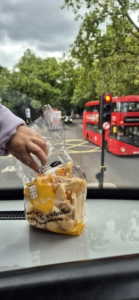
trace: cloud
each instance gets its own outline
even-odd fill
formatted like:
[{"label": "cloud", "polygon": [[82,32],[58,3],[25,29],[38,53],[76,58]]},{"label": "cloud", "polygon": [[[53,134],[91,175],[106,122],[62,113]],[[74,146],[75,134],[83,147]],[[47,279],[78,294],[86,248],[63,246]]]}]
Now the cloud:
[{"label": "cloud", "polygon": [[13,67],[17,63],[19,59],[23,54],[26,49],[29,48],[35,51],[36,55],[40,55],[41,57],[52,56],[60,56],[69,49],[69,44],[71,44],[74,40],[79,28],[80,22],[74,22],[74,16],[72,11],[66,9],[62,10],[60,8],[65,0],[40,0],[42,1],[34,0],[1,0],[0,3],[0,41],[1,39],[0,48],[0,65],[8,67]]}]

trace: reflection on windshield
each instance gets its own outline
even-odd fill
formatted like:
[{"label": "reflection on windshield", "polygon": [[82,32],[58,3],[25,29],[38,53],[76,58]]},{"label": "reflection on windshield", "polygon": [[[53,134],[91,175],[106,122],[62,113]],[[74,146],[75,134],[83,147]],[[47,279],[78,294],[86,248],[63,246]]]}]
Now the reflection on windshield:
[{"label": "reflection on windshield", "polygon": [[[138,202],[132,202],[118,201],[117,206],[115,201],[98,201],[98,203],[94,206],[91,223],[92,229],[92,233],[90,230],[90,241],[91,245],[90,247],[92,252],[100,253],[102,252],[108,255],[110,248],[111,250],[111,255],[117,252],[124,248],[124,250],[127,253],[134,249],[134,246],[138,244],[139,240],[139,211],[137,210]],[[128,244],[131,246],[128,248]],[[138,252],[137,248],[135,251]]]},{"label": "reflection on windshield", "polygon": [[[1,237],[0,258],[0,271],[8,269],[13,269],[21,267],[24,268],[41,265],[46,265],[66,262],[108,257],[113,256],[138,253],[139,235],[139,201],[109,200],[88,200],[87,221],[86,227],[82,235],[78,237],[53,234],[28,226],[25,221],[20,221],[20,231],[18,230],[14,236],[17,226],[16,221],[10,222],[5,221],[4,233]],[[9,226],[9,222],[12,224]]]}]

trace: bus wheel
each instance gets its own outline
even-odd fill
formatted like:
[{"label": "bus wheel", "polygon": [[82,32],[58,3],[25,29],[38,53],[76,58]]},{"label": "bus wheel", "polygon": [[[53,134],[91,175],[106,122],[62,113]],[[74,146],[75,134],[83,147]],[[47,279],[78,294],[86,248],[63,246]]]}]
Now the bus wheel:
[{"label": "bus wheel", "polygon": [[105,149],[108,153],[109,151],[108,142],[106,140],[105,142]]}]

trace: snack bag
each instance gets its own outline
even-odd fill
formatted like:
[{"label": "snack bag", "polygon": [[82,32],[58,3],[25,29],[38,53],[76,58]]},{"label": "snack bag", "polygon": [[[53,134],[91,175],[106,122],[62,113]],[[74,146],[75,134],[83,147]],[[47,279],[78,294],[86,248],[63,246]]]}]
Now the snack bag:
[{"label": "snack bag", "polygon": [[[81,169],[71,158],[67,152],[65,146],[64,131],[61,124],[61,120],[56,119],[57,117],[52,108],[48,105],[44,107],[44,115],[30,125],[33,131],[41,133],[46,139],[47,144],[49,148],[48,162],[47,166],[43,167],[40,166],[38,173],[36,173],[20,162],[16,161],[17,174],[21,177],[24,183],[25,209],[26,218],[32,226],[57,233],[69,235],[80,235],[85,227],[85,221],[84,223],[85,214],[86,192],[86,178],[85,174]],[[56,124],[55,128],[52,124]]]}]

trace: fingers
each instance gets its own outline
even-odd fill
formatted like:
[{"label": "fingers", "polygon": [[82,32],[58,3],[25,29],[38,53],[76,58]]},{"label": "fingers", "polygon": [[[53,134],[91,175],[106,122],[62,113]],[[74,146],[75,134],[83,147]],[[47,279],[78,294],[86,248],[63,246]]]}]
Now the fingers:
[{"label": "fingers", "polygon": [[40,167],[34,160],[30,154],[29,153],[25,153],[27,154],[21,155],[20,156],[15,154],[14,155],[15,157],[24,164],[28,166],[35,171],[37,171]]},{"label": "fingers", "polygon": [[16,132],[7,143],[7,149],[19,160],[23,163],[31,168],[36,171],[40,168],[40,165],[35,161],[31,155],[32,154],[34,154],[40,161],[42,166],[44,166],[47,164],[47,160],[48,150],[45,139],[38,133],[34,134],[32,130],[29,128],[25,126],[19,126],[16,131]]},{"label": "fingers", "polygon": [[47,162],[47,157],[45,152],[36,144],[32,142],[31,142],[26,145],[26,149],[28,153],[31,153],[37,156],[37,157],[40,161],[43,167],[44,166],[45,166]]},{"label": "fingers", "polygon": [[37,145],[43,150],[47,157],[48,153],[48,150],[45,140],[41,137],[42,138],[38,137],[40,138],[36,137],[32,137],[32,142]]}]

